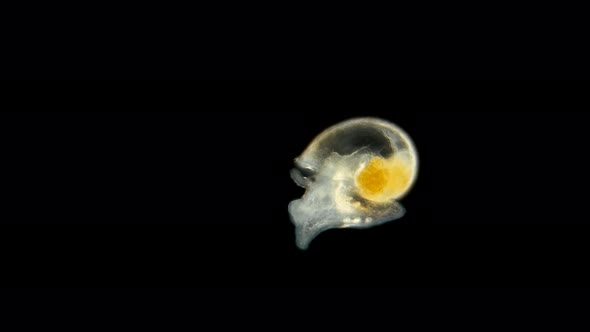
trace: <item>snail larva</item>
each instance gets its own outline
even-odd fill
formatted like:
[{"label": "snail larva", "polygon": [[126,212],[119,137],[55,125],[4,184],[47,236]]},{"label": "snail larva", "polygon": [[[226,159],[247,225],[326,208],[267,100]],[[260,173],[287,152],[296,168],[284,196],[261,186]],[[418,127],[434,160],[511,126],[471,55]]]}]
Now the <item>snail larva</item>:
[{"label": "snail larva", "polygon": [[354,118],[330,127],[319,134],[295,161],[296,166],[291,172],[291,176],[296,183],[307,189],[302,198],[291,202],[288,207],[291,218],[296,227],[296,244],[301,249],[306,249],[311,241],[320,233],[331,228],[367,228],[402,217],[406,211],[398,201],[409,192],[417,177],[418,161],[415,147],[409,136],[400,128],[391,122],[375,118]]}]

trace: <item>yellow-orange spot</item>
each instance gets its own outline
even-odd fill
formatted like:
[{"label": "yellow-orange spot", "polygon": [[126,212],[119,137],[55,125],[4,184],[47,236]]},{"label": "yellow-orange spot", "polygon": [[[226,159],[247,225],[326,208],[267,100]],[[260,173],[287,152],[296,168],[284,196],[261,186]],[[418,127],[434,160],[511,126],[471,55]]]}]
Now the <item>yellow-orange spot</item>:
[{"label": "yellow-orange spot", "polygon": [[357,180],[360,188],[367,194],[372,195],[379,194],[383,190],[385,186],[387,181],[387,177],[386,170],[384,166],[384,159],[380,158],[372,158],[362,172],[358,175]]},{"label": "yellow-orange spot", "polygon": [[362,171],[357,175],[356,182],[361,196],[369,200],[379,202],[385,202],[397,197],[404,193],[407,189],[410,183],[412,174],[412,169],[410,161],[405,158],[397,157],[393,157],[387,160],[380,157],[375,157],[370,160]]}]

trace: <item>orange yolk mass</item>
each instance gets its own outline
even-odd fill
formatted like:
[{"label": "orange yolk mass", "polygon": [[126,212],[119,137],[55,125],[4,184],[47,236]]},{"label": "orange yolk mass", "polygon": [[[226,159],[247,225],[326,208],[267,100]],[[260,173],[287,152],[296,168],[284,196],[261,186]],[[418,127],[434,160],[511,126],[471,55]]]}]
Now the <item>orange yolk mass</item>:
[{"label": "orange yolk mass", "polygon": [[373,157],[367,164],[361,172],[357,175],[356,182],[360,195],[366,199],[378,202],[385,202],[397,197],[404,193],[408,188],[411,179],[412,173],[411,165],[409,161],[403,158],[397,158],[393,157],[389,159],[384,159],[380,157]]}]

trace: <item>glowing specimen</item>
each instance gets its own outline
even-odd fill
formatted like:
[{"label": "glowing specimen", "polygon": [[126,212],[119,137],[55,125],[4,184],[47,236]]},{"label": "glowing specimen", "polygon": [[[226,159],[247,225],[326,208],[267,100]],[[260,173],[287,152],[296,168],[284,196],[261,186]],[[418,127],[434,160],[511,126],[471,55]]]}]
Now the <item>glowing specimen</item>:
[{"label": "glowing specimen", "polygon": [[295,159],[295,167],[291,172],[292,179],[307,190],[302,198],[291,202],[288,207],[291,218],[296,227],[296,244],[301,249],[306,249],[316,236],[327,229],[351,227],[356,228],[365,228],[403,217],[405,210],[398,200],[408,193],[417,177],[418,161],[416,150],[410,138],[401,128],[385,120],[374,118],[355,118],[335,125],[327,129],[317,136],[301,155]]}]

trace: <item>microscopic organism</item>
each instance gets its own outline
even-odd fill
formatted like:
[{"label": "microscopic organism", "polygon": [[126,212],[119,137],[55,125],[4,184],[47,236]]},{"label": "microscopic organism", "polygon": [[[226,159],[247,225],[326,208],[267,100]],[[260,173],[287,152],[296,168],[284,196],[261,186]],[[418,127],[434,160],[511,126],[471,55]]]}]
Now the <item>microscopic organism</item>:
[{"label": "microscopic organism", "polygon": [[296,245],[303,250],[307,249],[311,241],[322,232],[334,228],[367,228],[400,218],[406,213],[399,200],[409,192],[417,178],[418,170],[418,158],[415,146],[408,134],[396,125],[386,120],[368,117],[350,119],[327,128],[314,139],[299,157],[295,158],[295,167],[291,171],[291,177],[296,184],[306,189],[304,195],[299,199],[290,202],[288,210],[296,231]]}]

